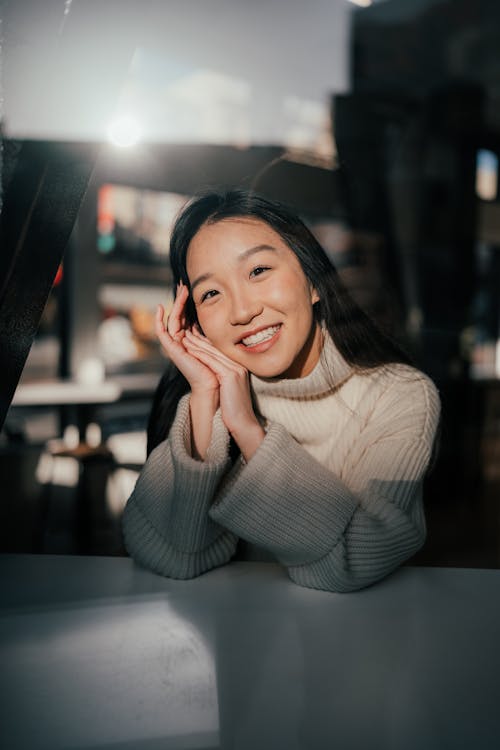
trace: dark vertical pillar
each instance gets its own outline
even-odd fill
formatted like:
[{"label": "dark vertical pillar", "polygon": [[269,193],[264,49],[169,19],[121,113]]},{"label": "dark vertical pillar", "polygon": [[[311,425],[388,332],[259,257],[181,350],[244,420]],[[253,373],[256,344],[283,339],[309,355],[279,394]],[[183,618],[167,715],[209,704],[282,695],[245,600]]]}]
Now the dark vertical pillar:
[{"label": "dark vertical pillar", "polygon": [[3,200],[0,235],[2,248],[0,264],[0,428],[3,423],[23,368],[56,273],[70,235],[95,162],[97,150],[96,145],[50,143],[29,142],[5,144],[2,192]]},{"label": "dark vertical pillar", "polygon": [[92,181],[84,199],[70,241],[70,281],[72,293],[71,306],[71,316],[68,329],[68,334],[71,340],[71,347],[69,359],[69,372],[74,377],[77,373],[79,364],[84,360],[98,356],[97,348],[97,334],[100,317],[98,298],[100,273],[100,260],[97,249],[97,188]]}]

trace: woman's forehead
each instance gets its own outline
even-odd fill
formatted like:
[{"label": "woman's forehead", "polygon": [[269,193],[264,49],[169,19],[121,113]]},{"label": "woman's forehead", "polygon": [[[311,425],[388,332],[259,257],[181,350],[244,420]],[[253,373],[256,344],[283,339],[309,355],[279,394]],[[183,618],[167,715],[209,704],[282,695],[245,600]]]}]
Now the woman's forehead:
[{"label": "woman's forehead", "polygon": [[235,217],[204,224],[193,237],[188,247],[187,256],[187,265],[207,259],[207,250],[211,257],[226,255],[236,256],[243,251],[255,246],[267,245],[271,248],[294,254],[290,249],[288,245],[272,227],[264,221],[250,217]]},{"label": "woman's forehead", "polygon": [[246,235],[258,232],[273,235],[277,238],[281,239],[279,233],[275,231],[271,225],[262,219],[256,217],[246,216],[235,216],[212,221],[205,222],[199,229],[194,236],[190,244],[201,236],[209,234],[219,236],[227,235],[231,236],[239,234]]}]

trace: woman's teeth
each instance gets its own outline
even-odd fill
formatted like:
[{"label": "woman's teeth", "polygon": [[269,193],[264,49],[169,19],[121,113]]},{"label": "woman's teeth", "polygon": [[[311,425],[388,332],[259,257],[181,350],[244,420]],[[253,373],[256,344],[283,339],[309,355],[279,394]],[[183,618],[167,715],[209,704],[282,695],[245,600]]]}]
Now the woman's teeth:
[{"label": "woman's teeth", "polygon": [[265,329],[258,332],[257,333],[242,339],[242,343],[246,346],[252,346],[265,341],[271,338],[279,329],[281,325],[277,325]]}]

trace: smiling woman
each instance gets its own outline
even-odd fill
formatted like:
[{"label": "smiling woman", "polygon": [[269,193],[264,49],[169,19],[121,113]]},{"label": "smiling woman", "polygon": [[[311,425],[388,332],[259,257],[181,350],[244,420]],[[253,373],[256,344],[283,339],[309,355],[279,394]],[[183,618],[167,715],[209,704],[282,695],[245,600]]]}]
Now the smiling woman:
[{"label": "smiling woman", "polygon": [[191,288],[199,325],[207,337],[215,347],[256,375],[263,377],[302,377],[310,372],[318,361],[321,349],[321,336],[318,323],[313,326],[313,305],[320,300],[318,295],[304,274],[297,257],[275,230],[260,219],[230,218],[201,227],[191,242],[187,256],[187,276],[194,279]]},{"label": "smiling woman", "polygon": [[124,532],[127,549],[138,562],[166,576],[187,579],[236,558],[279,560],[297,584],[334,591],[348,591],[366,586],[388,574],[420,548],[426,536],[422,502],[422,482],[432,454],[440,407],[436,388],[427,376],[415,369],[397,345],[381,333],[347,294],[326,254],[302,222],[282,206],[245,191],[206,194],[190,203],[178,218],[172,236],[170,254],[176,290],[174,306],[165,327],[163,306],[159,305],[155,329],[172,365],[160,383],[151,412],[148,434],[148,459],[124,512]]}]

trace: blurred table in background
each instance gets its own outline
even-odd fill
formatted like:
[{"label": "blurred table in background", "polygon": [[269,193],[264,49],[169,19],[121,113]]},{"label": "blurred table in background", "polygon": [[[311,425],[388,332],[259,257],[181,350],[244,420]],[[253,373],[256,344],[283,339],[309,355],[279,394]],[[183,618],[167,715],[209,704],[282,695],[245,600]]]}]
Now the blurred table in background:
[{"label": "blurred table in background", "polygon": [[84,428],[92,417],[92,408],[97,405],[115,403],[119,401],[137,398],[149,398],[153,395],[160,378],[160,373],[119,375],[96,383],[82,383],[75,380],[68,380],[56,379],[38,382],[20,384],[15,393],[11,408],[25,407],[29,408],[42,407],[74,407],[77,411],[80,428]]},{"label": "blurred table in background", "polygon": [[2,746],[14,750],[59,750],[91,748],[122,750],[165,750],[169,748],[299,749],[441,750],[445,748],[497,749],[500,737],[498,678],[500,667],[500,571],[404,567],[381,583],[357,593],[336,594],[299,588],[277,564],[233,563],[186,582],[166,579],[138,568],[128,557],[0,556],[1,714]]},{"label": "blurred table in background", "polygon": [[[117,375],[95,383],[61,380],[22,383],[17,388],[5,426],[4,464],[11,466],[4,501],[5,527],[1,535],[3,551],[30,552],[70,552],[113,554],[122,547],[119,530],[119,516],[146,455],[145,431],[152,398],[160,377],[160,372]],[[37,447],[40,454],[33,468],[33,450]]]},{"label": "blurred table in background", "polygon": [[75,380],[56,379],[20,384],[15,393],[12,403],[13,407],[53,406],[108,403],[123,399],[144,396],[151,396],[154,392],[162,373],[117,375],[96,383],[82,383]]}]

